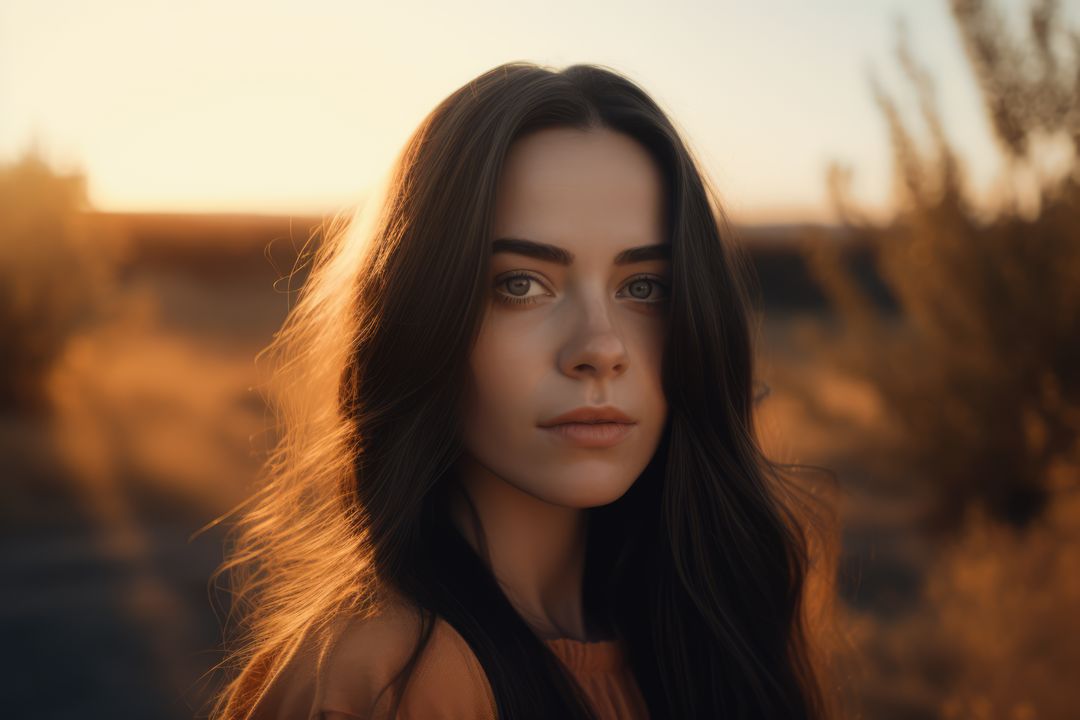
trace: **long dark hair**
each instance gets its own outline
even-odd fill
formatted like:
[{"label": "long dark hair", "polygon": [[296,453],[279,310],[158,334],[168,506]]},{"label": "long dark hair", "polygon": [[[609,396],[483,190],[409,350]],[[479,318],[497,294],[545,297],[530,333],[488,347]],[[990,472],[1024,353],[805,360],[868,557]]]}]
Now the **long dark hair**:
[{"label": "long dark hair", "polygon": [[283,437],[270,464],[270,481],[241,521],[231,559],[244,636],[234,658],[242,670],[219,698],[221,717],[242,717],[298,646],[298,634],[327,630],[326,618],[343,609],[362,614],[377,604],[379,587],[393,588],[420,609],[425,631],[397,684],[396,701],[439,616],[461,633],[487,673],[501,719],[592,717],[574,680],[510,604],[486,564],[451,523],[447,509],[461,446],[458,418],[471,348],[490,295],[487,279],[488,246],[500,169],[512,143],[528,133],[548,127],[609,128],[639,141],[662,169],[672,258],[668,340],[662,374],[670,414],[656,455],[623,498],[589,512],[584,598],[587,617],[610,628],[622,643],[653,718],[825,718],[830,708],[806,623],[806,578],[812,555],[802,494],[761,451],[754,429],[753,277],[712,190],[665,112],[634,82],[603,66],[574,65],[559,71],[515,61],[487,71],[446,97],[422,122],[396,160],[381,197],[320,247],[303,294],[271,348],[282,360],[274,372]]}]

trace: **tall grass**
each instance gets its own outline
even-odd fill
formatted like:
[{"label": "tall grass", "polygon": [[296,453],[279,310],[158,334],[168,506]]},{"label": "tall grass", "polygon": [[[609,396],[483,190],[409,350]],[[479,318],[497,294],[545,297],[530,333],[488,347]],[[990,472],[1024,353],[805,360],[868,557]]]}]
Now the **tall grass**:
[{"label": "tall grass", "polygon": [[833,359],[853,375],[875,384],[902,430],[902,445],[895,449],[897,474],[929,498],[927,526],[939,530],[957,530],[971,507],[981,508],[993,520],[1023,528],[1044,514],[1054,493],[1078,487],[1080,439],[1080,33],[1063,27],[1057,2],[1043,1],[1031,5],[1027,32],[1018,37],[997,8],[981,0],[952,0],[951,6],[1004,167],[996,195],[977,207],[961,160],[947,137],[935,98],[932,76],[911,54],[902,25],[896,55],[912,90],[925,132],[921,142],[906,122],[897,101],[875,80],[872,89],[891,136],[899,212],[891,222],[880,226],[866,221],[848,199],[849,171],[836,165],[830,174],[831,195],[849,233],[874,247],[879,271],[901,307],[900,324],[885,322],[832,247],[816,243],[809,260],[847,327],[846,339],[836,346]]}]

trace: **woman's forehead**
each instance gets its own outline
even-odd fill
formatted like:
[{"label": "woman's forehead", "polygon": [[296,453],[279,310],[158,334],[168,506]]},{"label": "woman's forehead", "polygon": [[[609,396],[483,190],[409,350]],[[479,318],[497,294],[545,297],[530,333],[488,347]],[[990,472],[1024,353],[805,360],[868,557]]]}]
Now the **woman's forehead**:
[{"label": "woman's forehead", "polygon": [[589,245],[616,243],[620,248],[657,243],[661,240],[662,178],[659,169],[647,151],[628,136],[608,130],[586,131],[560,128],[540,131],[520,140],[513,145],[505,163],[497,192],[494,237],[521,237],[563,246],[588,240]]}]

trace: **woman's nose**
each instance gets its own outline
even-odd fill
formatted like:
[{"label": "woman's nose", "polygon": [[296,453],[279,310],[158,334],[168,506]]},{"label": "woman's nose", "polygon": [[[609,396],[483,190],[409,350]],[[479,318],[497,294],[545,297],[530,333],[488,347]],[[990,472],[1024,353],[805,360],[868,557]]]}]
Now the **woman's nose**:
[{"label": "woman's nose", "polygon": [[560,369],[569,376],[593,375],[602,377],[618,375],[626,371],[629,360],[626,345],[612,320],[610,308],[606,306],[603,300],[591,300],[582,305],[571,327],[571,332],[560,353],[559,359]]}]

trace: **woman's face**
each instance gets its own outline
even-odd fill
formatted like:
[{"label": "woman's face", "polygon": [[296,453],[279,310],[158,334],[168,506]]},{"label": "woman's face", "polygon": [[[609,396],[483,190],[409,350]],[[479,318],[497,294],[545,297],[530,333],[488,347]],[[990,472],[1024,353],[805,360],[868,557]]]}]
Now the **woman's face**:
[{"label": "woman's face", "polygon": [[[489,472],[536,498],[558,505],[582,508],[607,504],[621,497],[647,465],[658,445],[668,412],[661,382],[661,359],[665,342],[670,263],[663,227],[662,176],[646,150],[629,137],[607,129],[587,131],[559,128],[540,131],[515,141],[505,162],[497,194],[486,314],[470,360],[471,375],[463,417],[465,460],[475,472]],[[584,407],[616,408],[635,422],[629,425],[543,427],[545,423],[565,413]],[[627,256],[625,251],[650,248]]]}]

